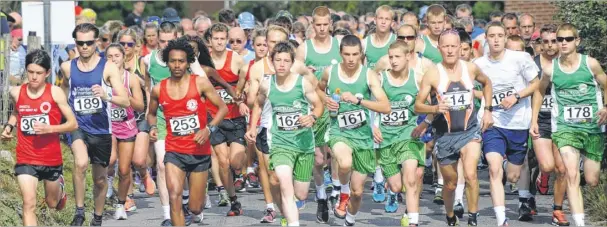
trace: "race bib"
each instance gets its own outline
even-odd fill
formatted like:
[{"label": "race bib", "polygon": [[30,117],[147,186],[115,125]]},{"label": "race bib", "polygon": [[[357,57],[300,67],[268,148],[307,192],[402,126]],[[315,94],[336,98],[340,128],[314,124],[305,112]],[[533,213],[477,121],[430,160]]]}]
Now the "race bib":
[{"label": "race bib", "polygon": [[82,115],[93,114],[100,113],[103,106],[103,103],[100,97],[97,97],[91,96],[89,97],[81,97],[75,98],[74,103],[74,110],[77,114]]},{"label": "race bib", "polygon": [[34,127],[34,123],[36,122],[40,122],[46,124],[50,124],[49,116],[46,114],[42,114],[40,115],[36,115],[22,116],[20,122],[20,128],[21,132],[25,135],[35,135]]},{"label": "race bib", "polygon": [[509,88],[505,88],[493,91],[492,106],[497,107],[503,100],[504,99],[509,96],[515,94],[515,91],[513,87],[507,87]]},{"label": "race bib", "polygon": [[170,119],[169,121],[172,133],[172,135],[177,136],[184,136],[188,135],[193,134],[200,130],[200,123],[199,119],[197,115],[188,115],[190,116],[175,117]]},{"label": "race bib", "polygon": [[111,111],[111,120],[114,122],[123,122],[127,120],[127,114],[125,109],[123,108],[119,108],[119,107],[117,108],[113,108]]},{"label": "race bib", "polygon": [[545,95],[547,96],[544,96],[542,104],[540,110],[540,112],[551,112],[551,110],[553,107],[554,100],[553,99],[550,95]]},{"label": "race bib", "polygon": [[409,118],[408,109],[392,109],[392,111],[388,114],[381,114],[381,121],[382,125],[387,126],[400,126],[405,125]]},{"label": "race bib", "polygon": [[300,121],[299,123],[299,119],[302,115],[301,112],[293,112],[289,113],[278,113],[275,115],[277,124],[278,130],[283,131],[291,131],[296,130],[301,128]]},{"label": "race bib", "polygon": [[567,105],[569,106],[564,106],[564,110],[563,112],[564,116],[564,120],[567,122],[576,123],[586,123],[591,122],[594,116],[593,115],[592,106],[590,105]]},{"label": "race bib", "polygon": [[365,124],[366,120],[366,115],[363,110],[355,110],[353,111],[346,112],[342,113],[339,113],[337,117],[339,127],[345,129],[353,129],[358,128]]},{"label": "race bib", "polygon": [[443,93],[443,96],[444,100],[447,100],[450,106],[450,110],[452,111],[456,111],[470,108],[472,103],[472,96],[469,90],[465,90],[463,91],[455,91],[447,92]]},{"label": "race bib", "polygon": [[218,95],[219,95],[224,102],[224,103],[228,104],[233,102],[233,98],[228,93],[225,89],[219,89],[221,90],[217,90]]}]

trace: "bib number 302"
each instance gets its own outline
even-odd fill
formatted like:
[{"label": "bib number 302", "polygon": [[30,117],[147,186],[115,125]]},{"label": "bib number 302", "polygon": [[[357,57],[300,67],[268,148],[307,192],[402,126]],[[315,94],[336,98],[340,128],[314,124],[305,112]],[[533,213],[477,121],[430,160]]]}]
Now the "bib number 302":
[{"label": "bib number 302", "polygon": [[20,129],[24,135],[35,135],[34,126],[35,123],[38,122],[45,124],[49,124],[50,123],[49,118],[49,116],[45,114],[42,115],[24,116],[22,116],[20,122]]},{"label": "bib number 302", "polygon": [[170,122],[170,126],[172,131],[172,135],[177,136],[182,136],[189,135],[195,133],[200,130],[200,123],[199,119],[197,115],[188,115],[190,116],[177,117],[171,118],[169,122]]},{"label": "bib number 302", "polygon": [[357,128],[362,126],[366,121],[366,116],[363,110],[354,110],[356,111],[352,111],[341,113],[339,114],[337,118],[338,122],[340,128],[351,129]]}]

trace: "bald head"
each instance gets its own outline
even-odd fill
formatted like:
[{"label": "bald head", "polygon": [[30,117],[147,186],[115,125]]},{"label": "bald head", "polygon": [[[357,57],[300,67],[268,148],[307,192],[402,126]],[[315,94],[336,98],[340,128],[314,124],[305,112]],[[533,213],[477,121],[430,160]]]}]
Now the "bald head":
[{"label": "bald head", "polygon": [[228,35],[228,40],[230,44],[232,49],[237,52],[240,53],[244,52],[245,45],[247,40],[246,37],[245,33],[243,29],[239,27],[234,27],[229,30]]},{"label": "bald head", "polygon": [[12,12],[8,14],[15,19],[15,21],[14,25],[17,26],[21,26],[22,24],[22,18],[20,14],[16,12]]},{"label": "bald head", "polygon": [[193,30],[193,23],[191,19],[187,18],[182,18],[180,22],[181,25],[184,31],[184,33],[188,33],[186,32]]}]

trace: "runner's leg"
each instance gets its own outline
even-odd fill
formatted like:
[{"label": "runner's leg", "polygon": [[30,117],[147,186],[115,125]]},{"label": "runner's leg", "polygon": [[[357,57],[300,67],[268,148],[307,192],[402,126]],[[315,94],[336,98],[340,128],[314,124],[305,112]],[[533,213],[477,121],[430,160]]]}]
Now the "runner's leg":
[{"label": "runner's leg", "polygon": [[129,193],[129,189],[132,185],[131,181],[132,177],[131,172],[131,162],[133,155],[134,148],[135,142],[126,142],[118,142],[118,148],[119,160],[121,160],[119,163],[119,180],[120,180],[119,184],[118,197],[119,203],[122,203],[126,201],[126,198]]},{"label": "runner's leg", "polygon": [[583,203],[583,199],[581,194],[581,190],[579,185],[580,181],[580,169],[579,171],[580,163],[580,151],[577,149],[570,146],[564,146],[559,149],[562,159],[566,169],[567,189],[567,195],[569,200],[569,204],[572,215],[577,225],[580,225],[578,218],[576,220],[576,217],[582,216],[582,222],[583,220],[584,210]]},{"label": "runner's leg", "polygon": [[76,208],[82,208],[82,210],[76,209],[76,213],[82,212],[81,216],[84,215],[84,205],[85,183],[85,175],[88,167],[89,157],[87,151],[87,147],[82,139],[76,139],[71,146],[74,157],[74,162],[73,181],[75,201]]},{"label": "runner's leg", "polygon": [[206,186],[208,178],[208,171],[204,171],[200,172],[190,172],[189,183],[190,191],[198,193],[191,193],[189,199],[189,209],[194,215],[198,215],[202,213],[205,202],[206,194],[207,193]]},{"label": "runner's leg", "polygon": [[287,165],[280,165],[280,166],[275,167],[274,175],[278,178],[280,191],[281,195],[281,202],[282,208],[281,212],[287,220],[289,226],[299,222],[299,214],[294,200],[293,199],[294,195],[293,178],[293,169]]},{"label": "runner's leg", "polygon": [[156,156],[157,170],[157,177],[156,181],[159,193],[159,197],[163,208],[163,215],[164,219],[171,219],[170,214],[169,194],[168,192],[166,179],[166,171],[164,162],[165,150],[165,140],[159,140],[154,143],[154,147]]},{"label": "runner's leg", "polygon": [[36,200],[37,196],[37,192],[38,178],[31,175],[25,174],[21,174],[17,176],[17,180],[19,185],[22,196],[23,202],[23,226],[37,226],[36,210],[37,202]]},{"label": "runner's leg", "polygon": [[170,200],[170,218],[173,226],[185,226],[185,222],[184,215],[182,208],[182,200],[183,184],[185,179],[186,173],[180,168],[176,165],[168,161],[165,166],[166,181],[166,185],[168,192]]},{"label": "runner's leg", "polygon": [[94,187],[93,193],[94,205],[94,214],[98,216],[102,216],[103,214],[105,204],[107,189],[108,191],[107,178],[107,173],[108,167],[104,167],[99,164],[92,164],[92,171]]}]

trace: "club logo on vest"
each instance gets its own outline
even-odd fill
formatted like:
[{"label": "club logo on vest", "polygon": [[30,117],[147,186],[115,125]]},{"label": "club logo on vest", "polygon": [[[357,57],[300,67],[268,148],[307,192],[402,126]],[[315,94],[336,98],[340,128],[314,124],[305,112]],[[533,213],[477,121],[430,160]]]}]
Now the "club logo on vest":
[{"label": "club logo on vest", "polygon": [[588,92],[588,88],[586,84],[580,84],[578,87],[579,91],[584,94]]},{"label": "club logo on vest", "polygon": [[39,106],[41,112],[45,114],[49,113],[51,108],[51,104],[48,102],[43,102],[42,104],[41,102],[40,108]]},{"label": "club logo on vest", "polygon": [[300,109],[302,108],[302,105],[300,101],[299,100],[295,100],[294,102],[293,100],[293,108]]},{"label": "club logo on vest", "polygon": [[404,99],[404,100],[406,103],[406,105],[410,105],[413,101],[413,97],[409,95],[406,95]]},{"label": "club logo on vest", "polygon": [[187,107],[188,110],[192,111],[196,111],[198,107],[197,101],[194,99],[190,99],[187,103],[186,107]]},{"label": "club logo on vest", "polygon": [[337,59],[332,59],[331,62],[332,66],[333,65],[338,63]]}]

